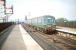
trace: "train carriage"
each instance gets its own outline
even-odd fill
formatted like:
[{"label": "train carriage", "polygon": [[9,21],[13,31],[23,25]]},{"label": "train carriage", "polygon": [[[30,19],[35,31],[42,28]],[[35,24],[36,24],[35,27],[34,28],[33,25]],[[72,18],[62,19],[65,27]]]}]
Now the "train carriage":
[{"label": "train carriage", "polygon": [[55,19],[54,17],[49,15],[47,15],[43,16],[37,17],[29,20],[32,22],[27,21],[29,22],[26,23],[28,23],[32,26],[37,30],[47,33],[50,33],[55,31],[56,30],[56,26]]}]

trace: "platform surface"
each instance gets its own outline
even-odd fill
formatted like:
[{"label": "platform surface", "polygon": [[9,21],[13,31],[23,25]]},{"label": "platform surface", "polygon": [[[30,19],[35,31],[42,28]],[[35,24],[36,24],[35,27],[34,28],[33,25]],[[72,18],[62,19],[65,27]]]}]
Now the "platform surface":
[{"label": "platform surface", "polygon": [[43,48],[41,48],[37,42],[27,33],[21,25],[16,25],[13,29],[8,37],[4,43],[1,49],[2,50],[43,50]]},{"label": "platform surface", "polygon": [[66,32],[73,34],[76,34],[76,29],[74,28],[62,27],[58,26],[56,27],[57,29],[55,30]]}]

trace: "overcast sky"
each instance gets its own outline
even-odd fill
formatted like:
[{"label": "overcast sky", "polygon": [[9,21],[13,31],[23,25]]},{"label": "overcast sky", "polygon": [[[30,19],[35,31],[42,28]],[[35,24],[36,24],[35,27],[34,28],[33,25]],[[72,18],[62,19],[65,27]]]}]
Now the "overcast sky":
[{"label": "overcast sky", "polygon": [[[62,18],[62,17],[66,18],[70,20],[76,20],[76,0],[14,0],[13,3],[14,9],[14,14],[12,16],[11,15],[9,19],[18,19],[18,18],[22,20],[22,18],[23,20],[25,16],[26,16],[29,18],[27,19],[32,18],[44,15],[51,15],[56,17],[54,18]],[[11,0],[7,0],[10,1],[9,3],[13,2]]]}]

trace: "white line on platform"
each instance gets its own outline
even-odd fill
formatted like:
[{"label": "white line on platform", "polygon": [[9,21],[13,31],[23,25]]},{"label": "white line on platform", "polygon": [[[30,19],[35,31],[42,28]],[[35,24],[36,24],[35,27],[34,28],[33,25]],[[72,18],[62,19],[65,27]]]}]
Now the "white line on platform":
[{"label": "white line on platform", "polygon": [[21,25],[19,25],[21,33],[22,33],[22,35],[25,45],[27,49],[28,50],[43,50],[43,48],[41,48],[37,42],[27,33]]}]

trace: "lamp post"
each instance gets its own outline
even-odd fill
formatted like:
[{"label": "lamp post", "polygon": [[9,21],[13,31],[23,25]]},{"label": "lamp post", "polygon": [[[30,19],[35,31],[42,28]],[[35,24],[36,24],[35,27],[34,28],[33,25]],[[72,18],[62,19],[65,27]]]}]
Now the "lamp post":
[{"label": "lamp post", "polygon": [[64,20],[64,25],[66,28],[67,24],[66,26],[67,23],[67,22],[68,21]]},{"label": "lamp post", "polygon": [[[13,14],[13,5],[11,4],[10,3],[7,7],[7,2],[9,1],[3,0],[4,2],[4,14],[6,15],[5,18],[5,22],[8,22],[8,17]],[[11,5],[11,6],[10,7],[10,5]]]}]

